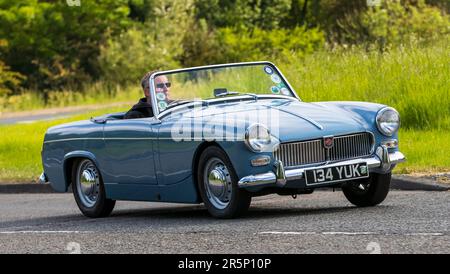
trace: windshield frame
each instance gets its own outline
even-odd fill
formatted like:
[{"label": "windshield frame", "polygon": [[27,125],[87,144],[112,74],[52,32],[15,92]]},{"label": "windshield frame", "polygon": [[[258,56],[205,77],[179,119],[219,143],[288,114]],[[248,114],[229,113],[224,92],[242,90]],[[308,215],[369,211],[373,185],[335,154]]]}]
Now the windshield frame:
[{"label": "windshield frame", "polygon": [[250,66],[259,65],[268,65],[272,67],[278,74],[294,95],[293,97],[301,101],[300,97],[297,94],[289,82],[279,69],[272,63],[268,61],[258,61],[254,62],[249,62],[233,63],[201,66],[170,70],[163,71],[159,71],[152,74],[149,79],[149,83],[151,100],[153,111],[155,117],[159,117],[159,115],[165,112],[160,112],[156,100],[155,78],[160,75],[174,74],[176,73],[193,71],[194,70],[202,70],[223,68],[230,67]]}]

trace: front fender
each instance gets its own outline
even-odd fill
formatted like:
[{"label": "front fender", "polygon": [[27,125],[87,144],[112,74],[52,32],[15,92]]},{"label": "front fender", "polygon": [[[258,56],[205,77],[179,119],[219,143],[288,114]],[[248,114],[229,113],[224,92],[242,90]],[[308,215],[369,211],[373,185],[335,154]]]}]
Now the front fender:
[{"label": "front fender", "polygon": [[68,153],[64,156],[63,163],[63,178],[64,186],[57,186],[52,185],[52,186],[55,190],[58,189],[62,189],[62,187],[64,187],[62,192],[67,192],[69,186],[71,182],[71,173],[70,171],[74,160],[78,158],[85,158],[90,160],[93,161],[99,171],[101,172],[101,168],[94,154],[88,151],[85,151],[79,150],[77,151],[73,151]]},{"label": "front fender", "polygon": [[[272,156],[272,152],[264,152],[258,153],[250,151],[244,141],[230,141],[226,142],[218,142],[219,146],[224,150],[231,162],[235,170],[236,174],[239,178],[252,174],[258,173],[262,173],[270,171],[273,169],[274,160]],[[258,156],[262,156],[267,154],[271,159],[271,161],[268,165],[260,167],[253,167],[250,160]]]},{"label": "front fender", "polygon": [[[374,134],[375,140],[375,148],[381,145],[383,141],[394,139],[398,139],[398,132],[392,136],[388,137],[380,133],[377,127],[376,122],[376,116],[379,111],[387,106],[382,104],[372,103],[367,102],[349,101],[338,101],[334,102],[318,102],[313,104],[325,106],[328,108],[338,108],[347,111],[351,115],[356,115],[365,121],[366,125],[365,124],[366,129]],[[397,147],[394,149],[389,149],[389,152],[399,151]]]}]

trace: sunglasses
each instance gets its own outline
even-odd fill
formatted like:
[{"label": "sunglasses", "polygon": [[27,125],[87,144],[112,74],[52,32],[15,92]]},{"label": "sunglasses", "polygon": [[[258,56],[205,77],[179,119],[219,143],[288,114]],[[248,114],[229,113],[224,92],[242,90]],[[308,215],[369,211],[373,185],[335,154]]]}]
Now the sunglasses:
[{"label": "sunglasses", "polygon": [[156,87],[160,89],[163,89],[164,87],[169,88],[171,87],[171,83],[169,82],[165,82],[167,83],[160,83],[156,84]]}]

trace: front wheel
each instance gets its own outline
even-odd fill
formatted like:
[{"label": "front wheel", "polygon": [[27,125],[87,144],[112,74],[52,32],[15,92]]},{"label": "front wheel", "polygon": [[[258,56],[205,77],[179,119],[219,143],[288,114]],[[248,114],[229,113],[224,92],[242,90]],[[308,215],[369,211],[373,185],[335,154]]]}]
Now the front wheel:
[{"label": "front wheel", "polygon": [[360,180],[348,183],[341,188],[343,192],[348,201],[355,205],[359,207],[363,207],[374,206],[379,204],[385,200],[389,191],[391,179],[391,173],[383,174],[379,174],[373,173],[368,179],[364,180]]},{"label": "front wheel", "polygon": [[243,214],[248,210],[251,202],[251,197],[249,193],[241,189],[237,185],[238,179],[233,167],[226,154],[219,147],[211,146],[206,149],[201,155],[199,160],[197,181],[200,194],[205,205],[211,215],[218,218],[233,218]]},{"label": "front wheel", "polygon": [[96,218],[109,216],[115,205],[115,200],[107,199],[103,183],[99,171],[93,162],[88,159],[82,159],[75,162],[72,171],[72,188],[74,197],[81,212],[87,217]]}]

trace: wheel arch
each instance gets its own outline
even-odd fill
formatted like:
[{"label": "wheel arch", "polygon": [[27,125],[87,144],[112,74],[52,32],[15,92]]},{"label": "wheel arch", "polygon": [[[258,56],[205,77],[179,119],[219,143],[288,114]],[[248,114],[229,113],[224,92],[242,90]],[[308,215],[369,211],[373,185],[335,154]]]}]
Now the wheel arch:
[{"label": "wheel arch", "polygon": [[101,170],[98,162],[94,154],[90,152],[86,151],[72,151],[74,152],[67,153],[64,158],[63,167],[64,177],[66,190],[68,189],[72,182],[72,171],[74,162],[80,159],[88,159],[92,161],[93,161],[97,168],[100,175],[101,177]]},{"label": "wheel arch", "polygon": [[217,142],[213,141],[203,141],[197,148],[194,154],[193,160],[192,163],[192,177],[198,197],[199,197],[199,201],[201,201],[201,197],[200,192],[198,188],[198,180],[197,182],[198,176],[198,170],[199,160],[202,153],[209,147],[215,146],[222,150],[227,156],[228,158],[228,155],[224,149]]}]

